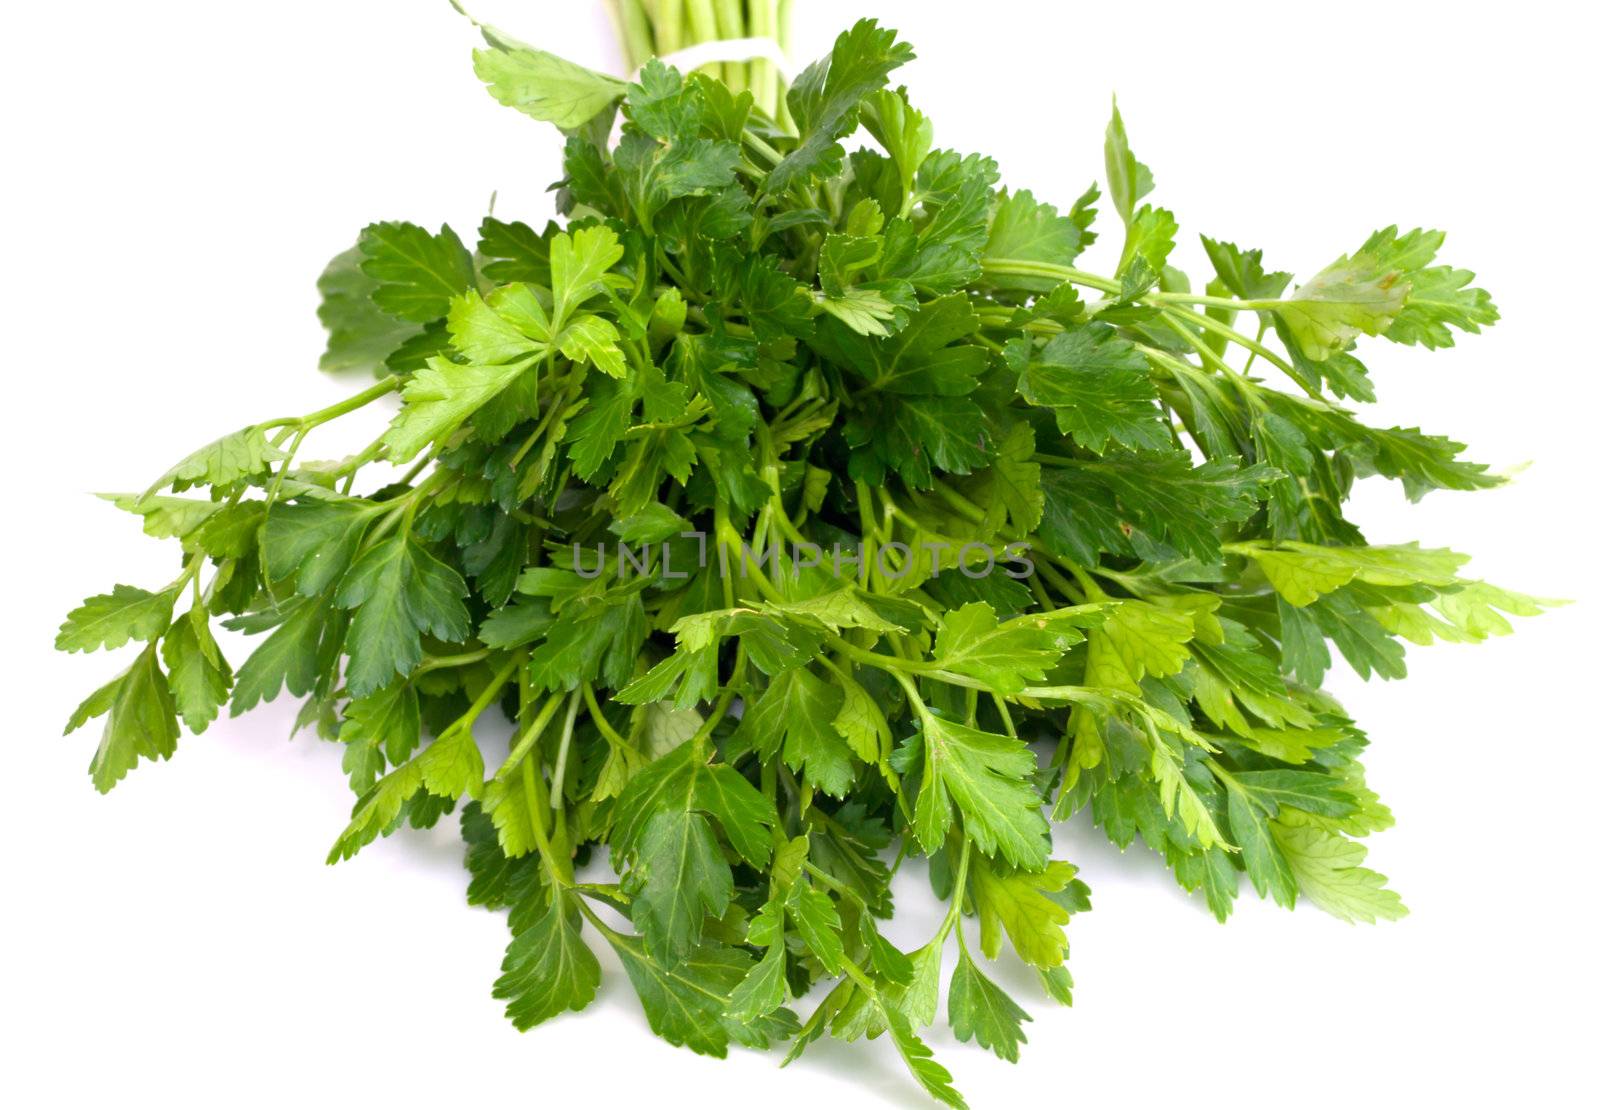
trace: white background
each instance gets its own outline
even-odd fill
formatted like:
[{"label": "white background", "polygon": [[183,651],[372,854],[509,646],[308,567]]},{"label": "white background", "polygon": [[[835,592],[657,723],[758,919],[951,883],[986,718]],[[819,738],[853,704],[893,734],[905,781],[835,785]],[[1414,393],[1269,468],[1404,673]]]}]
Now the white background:
[{"label": "white background", "polygon": [[[441,1],[58,3],[9,6],[3,23],[4,189],[6,709],[0,1085],[10,1105],[314,1106],[657,1101],[662,1103],[920,1106],[887,1045],[819,1046],[786,1072],[755,1052],[709,1062],[651,1037],[622,976],[611,973],[594,1007],[519,1036],[489,996],[506,936],[502,918],[467,907],[454,831],[399,836],[334,869],[320,862],[349,809],[334,745],[286,737],[293,710],[282,702],[183,742],[171,765],[141,767],[105,799],[85,777],[93,730],[60,739],[65,714],[119,664],[49,650],[56,623],[82,595],[168,577],[173,555],[87,491],[139,487],[190,447],[257,418],[306,412],[352,390],[317,373],[316,273],[368,220],[399,218],[471,232],[496,189],[500,215],[542,222],[559,164],[555,132],[494,104],[470,73],[471,29]],[[1178,261],[1200,272],[1196,231],[1266,248],[1268,266],[1309,274],[1388,222],[1450,229],[1444,260],[1476,269],[1504,312],[1502,324],[1443,353],[1365,343],[1381,399],[1377,419],[1453,434],[1498,468],[1534,461],[1508,488],[1405,505],[1397,489],[1363,483],[1354,513],[1375,543],[1417,539],[1473,552],[1485,578],[1581,603],[1526,624],[1509,641],[1414,650],[1406,683],[1333,682],[1372,736],[1370,777],[1400,818],[1371,851],[1413,910],[1401,924],[1353,929],[1307,909],[1289,915],[1244,894],[1234,921],[1219,927],[1140,848],[1122,857],[1082,822],[1058,828],[1058,848],[1082,867],[1097,907],[1071,926],[1078,1006],[1058,1010],[1002,965],[1036,1019],[1018,1067],[933,1031],[933,1044],[976,1106],[1033,1098],[1055,1105],[1382,1105],[1465,1098],[1568,1106],[1595,1094],[1580,1062],[1595,1044],[1593,602],[1595,250],[1593,17],[1577,5],[872,3],[800,3],[797,54],[811,58],[858,14],[878,14],[919,49],[902,76],[948,146],[995,155],[1008,178],[1064,205],[1100,172],[1102,128],[1115,90],[1135,148],[1186,231]],[[591,65],[618,65],[598,0],[483,0],[476,12],[513,34]],[[910,948],[930,931],[932,901],[907,881],[890,935]],[[320,453],[340,455],[370,429],[334,429]]]}]

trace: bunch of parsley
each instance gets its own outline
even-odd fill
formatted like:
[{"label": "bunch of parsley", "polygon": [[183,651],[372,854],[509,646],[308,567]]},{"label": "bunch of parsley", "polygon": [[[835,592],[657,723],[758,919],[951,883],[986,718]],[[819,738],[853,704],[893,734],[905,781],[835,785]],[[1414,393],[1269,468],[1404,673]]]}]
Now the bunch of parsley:
[{"label": "bunch of parsley", "polygon": [[[1065,211],[998,184],[993,160],[934,148],[930,123],[887,78],[913,54],[892,32],[863,20],[799,77],[785,101],[793,130],[717,80],[652,63],[629,85],[488,32],[476,68],[497,99],[566,132],[561,227],[484,219],[474,251],[451,230],[376,223],[322,277],[329,368],[371,368],[377,382],[340,405],[247,427],[191,454],[144,492],[114,498],[184,553],[179,577],[155,591],[120,585],[70,614],[57,645],[72,652],[142,643],[133,664],[82,703],[68,729],[105,717],[92,782],[107,791],[140,760],[171,757],[179,735],[287,693],[305,700],[299,723],[342,745],[355,808],[329,859],[346,860],[375,838],[459,813],[473,904],[508,908],[512,937],[494,993],[523,1029],[590,1003],[600,976],[594,945],[614,950],[656,1034],[704,1055],[787,1042],[791,1060],[820,1036],[888,1038],[933,1098],[963,1104],[918,1033],[936,1019],[950,935],[956,960],[945,1001],[953,1033],[1014,1061],[1028,1016],[982,969],[1005,949],[1036,970],[1043,994],[1070,1002],[1065,925],[1089,900],[1072,864],[1052,858],[1049,822],[1084,809],[1118,846],[1140,838],[1224,919],[1244,877],[1262,896],[1367,921],[1405,913],[1356,840],[1390,823],[1358,762],[1366,739],[1321,685],[1334,647],[1360,675],[1403,676],[1402,641],[1481,640],[1539,603],[1466,577],[1452,551],[1370,545],[1340,510],[1358,476],[1397,478],[1411,496],[1497,484],[1448,438],[1362,423],[1346,403],[1374,399],[1354,342],[1367,335],[1436,349],[1497,319],[1471,273],[1435,263],[1440,233],[1385,229],[1302,284],[1264,268],[1260,252],[1207,238],[1205,291],[1167,263],[1177,229],[1114,113],[1106,138],[1107,231],[1093,186]],[[948,911],[932,938],[908,954],[883,937],[896,867],[920,854]],[[393,393],[399,409],[381,438],[338,462],[302,458],[312,432]],[[1123,242],[1113,273],[1085,273],[1074,262],[1098,234]],[[265,635],[235,672],[211,628]],[[488,742],[491,710],[515,723],[508,747]],[[788,1007],[825,985],[804,1020]],[[841,146],[862,126],[877,148]]]}]

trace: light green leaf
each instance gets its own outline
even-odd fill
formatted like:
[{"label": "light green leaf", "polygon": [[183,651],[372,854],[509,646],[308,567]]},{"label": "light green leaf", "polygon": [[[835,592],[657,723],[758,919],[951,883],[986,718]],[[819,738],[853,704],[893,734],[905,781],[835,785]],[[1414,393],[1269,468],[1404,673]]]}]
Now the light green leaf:
[{"label": "light green leaf", "polygon": [[730,1035],[722,1020],[729,1009],[732,992],[747,973],[753,960],[741,950],[712,945],[703,946],[669,969],[650,957],[639,939],[615,934],[607,935],[640,999],[652,1031],[674,1045],[686,1047],[698,1054],[725,1057]]},{"label": "light green leaf", "polygon": [[1063,861],[1050,861],[1037,873],[1018,872],[1007,874],[983,859],[972,860],[969,888],[979,917],[981,948],[990,960],[999,954],[1002,929],[1020,958],[1033,967],[1044,969],[1059,966],[1067,956],[1068,944],[1064,929],[1072,912],[1050,896],[1066,889],[1074,880],[1076,869]]},{"label": "light green leaf", "polygon": [[559,341],[560,352],[571,361],[589,363],[615,379],[627,376],[627,364],[619,344],[621,337],[615,326],[609,320],[593,315],[581,315],[571,320],[562,331]]},{"label": "light green leaf", "polygon": [[414,458],[424,448],[449,436],[476,412],[513,382],[532,362],[524,361],[500,365],[457,364],[441,357],[431,357],[423,368],[414,373],[403,390],[404,405],[383,437],[391,462],[402,463]]},{"label": "light green leaf", "polygon": [[892,733],[881,709],[869,693],[854,679],[840,675],[834,678],[843,694],[839,709],[832,721],[833,726],[845,739],[857,756],[869,764],[879,764],[887,757],[892,747]]},{"label": "light green leaf", "polygon": [[601,978],[597,959],[582,939],[580,920],[566,893],[552,895],[547,910],[534,924],[517,935],[509,945],[502,966],[502,973],[494,986],[494,997],[507,1001],[506,1016],[522,1031],[567,1011],[582,1011],[594,998]]},{"label": "light green leaf", "polygon": [[884,1013],[891,1039],[915,1079],[933,1099],[956,1110],[966,1110],[967,1105],[961,1095],[953,1088],[951,1074],[933,1058],[931,1050],[917,1035],[906,1017],[893,1008],[883,1007]]},{"label": "light green leaf", "polygon": [[804,882],[797,882],[789,888],[785,903],[787,914],[797,933],[810,951],[830,974],[838,974],[842,967],[845,954],[838,911],[829,895]]},{"label": "light green leaf", "polygon": [[1028,685],[1042,682],[1067,648],[1084,639],[1076,626],[1100,624],[1101,615],[1097,607],[1087,606],[1019,617],[1000,623],[991,606],[984,602],[970,602],[945,614],[944,625],[934,644],[934,660],[942,669],[975,678],[1002,694],[1014,694]]},{"label": "light green leaf", "polygon": [[424,324],[445,316],[454,297],[473,287],[474,273],[471,255],[447,224],[435,235],[416,225],[401,221],[370,224],[361,232],[359,247],[366,260],[361,265],[362,273],[379,284],[369,293],[373,303],[394,317]]},{"label": "light green leaf", "polygon": [[1019,1057],[1019,1045],[1026,1042],[1020,1023],[1031,1020],[1029,1015],[979,970],[967,952],[962,950],[952,979],[949,994],[950,1025],[957,1040],[965,1042],[976,1038],[979,1045],[994,1052],[999,1058],[1015,1063]]},{"label": "light green leaf", "polygon": [[469,616],[462,600],[469,592],[461,577],[407,537],[394,534],[372,548],[355,563],[340,585],[335,600],[341,607],[355,609],[348,642],[350,660],[347,679],[351,695],[362,698],[410,672],[422,660],[421,635],[425,633],[450,641],[463,641],[469,630]]},{"label": "light green leaf", "polygon": [[209,500],[170,496],[123,493],[96,495],[110,501],[118,508],[142,517],[144,534],[159,539],[183,537],[191,534],[222,508],[221,503]]},{"label": "light green leaf", "polygon": [[217,716],[220,708],[226,701],[233,677],[231,668],[223,657],[210,629],[208,615],[203,608],[193,608],[168,629],[161,642],[161,655],[169,670],[170,687],[178,713],[191,733],[201,734]]},{"label": "light green leaf", "polygon": [[90,772],[95,788],[103,794],[111,790],[140,759],[163,760],[174,754],[179,733],[174,702],[157,657],[157,645],[153,642],[142,651],[128,671],[90,696],[74,713],[65,730],[69,733],[93,718],[108,714],[101,741],[91,761]]},{"label": "light green leaf", "polygon": [[1035,450],[1034,430],[1027,423],[1018,422],[997,443],[994,457],[989,466],[969,479],[964,489],[968,499],[985,508],[984,530],[993,535],[1008,526],[1013,535],[1031,535],[1042,521],[1045,501],[1040,464],[1031,460]]},{"label": "light green leaf", "polygon": [[1189,657],[1188,643],[1195,635],[1195,615],[1183,610],[1130,599],[1120,601],[1108,611],[1101,626],[1089,632],[1086,682],[1139,695],[1139,682],[1148,674],[1158,678],[1178,674]]},{"label": "light green leaf", "polygon": [[1366,853],[1365,847],[1336,833],[1325,830],[1290,812],[1286,812],[1270,823],[1273,838],[1288,863],[1301,892],[1321,909],[1345,921],[1395,920],[1406,915],[1407,911],[1397,893],[1386,888],[1387,878],[1362,866]]},{"label": "light green leaf", "polygon": [[422,784],[430,793],[447,798],[478,797],[484,785],[484,760],[469,726],[459,725],[449,728],[429,745],[415,760]]},{"label": "light green leaf", "polygon": [[487,303],[474,289],[451,299],[447,324],[452,346],[470,362],[480,364],[500,364],[520,361],[543,353],[549,340],[549,329],[539,302],[525,286],[504,286],[494,291]]},{"label": "light green leaf", "polygon": [[387,313],[373,302],[372,296],[379,283],[360,269],[366,257],[358,244],[334,256],[318,279],[317,287],[322,299],[318,309],[319,319],[328,332],[327,346],[319,361],[319,368],[329,372],[356,371],[376,374],[382,371],[389,356],[421,330],[416,325]]},{"label": "light green leaf", "polygon": [[799,142],[770,172],[763,185],[763,192],[774,195],[823,175],[839,171],[843,153],[838,142],[856,127],[860,105],[868,95],[885,86],[889,72],[913,58],[909,44],[895,41],[895,32],[877,27],[876,20],[862,19],[838,37],[829,55],[807,67],[795,80],[787,95],[787,104],[799,131]]},{"label": "light green leaf", "polygon": [[1281,596],[1292,605],[1305,606],[1356,579],[1377,586],[1397,587],[1420,584],[1441,587],[1457,583],[1456,573],[1469,559],[1447,549],[1423,549],[1414,544],[1358,547],[1332,547],[1287,540],[1269,546],[1253,542],[1239,549],[1251,557]]},{"label": "light green leaf", "polygon": [[354,857],[360,849],[381,835],[386,835],[397,821],[404,803],[422,788],[422,774],[417,762],[413,761],[402,765],[381,778],[357,801],[349,824],[330,850],[326,863],[330,865]]},{"label": "light green leaf", "polygon": [[[1070,266],[1085,246],[1082,231],[1069,216],[1060,215],[1054,206],[1038,201],[1029,190],[1002,191],[998,195],[990,220],[988,239],[984,252],[985,261],[1025,262],[1042,263],[1048,266]],[[990,272],[985,280],[1002,288],[1040,293],[1048,292],[1060,280],[1049,276]]]},{"label": "light green leaf", "polygon": [[571,313],[600,291],[603,277],[623,256],[624,251],[612,229],[604,225],[595,225],[570,233],[562,232],[551,239],[550,259],[554,298],[553,319],[558,326],[565,322]]},{"label": "light green leaf", "polygon": [[[1349,347],[1360,334],[1378,335],[1384,332],[1404,310],[1411,287],[1406,273],[1416,258],[1415,244],[1386,239],[1380,231],[1352,256],[1344,256],[1317,274],[1287,299],[1275,303],[1277,314],[1307,358],[1320,362]],[[1426,249],[1426,258],[1432,258],[1433,249]]]},{"label": "light green leaf", "polygon": [[749,1022],[773,1012],[783,1005],[786,995],[784,947],[781,943],[774,943],[768,947],[764,956],[752,968],[731,994],[726,1013],[732,1019],[742,1022]]},{"label": "light green leaf", "polygon": [[489,49],[474,50],[474,70],[498,102],[537,119],[569,131],[580,127],[620,99],[628,89],[626,83],[486,30]]},{"label": "light green leaf", "polygon": [[1032,751],[1019,740],[985,732],[937,717],[927,716],[922,720],[923,784],[915,803],[914,822],[917,838],[929,852],[942,847],[953,820],[951,801],[961,811],[965,829],[977,849],[986,855],[1000,855],[1019,868],[1035,871],[1047,865],[1049,853],[1049,827],[1040,809],[1042,801],[1030,781],[1037,767]]},{"label": "light green leaf", "polygon": [[1119,108],[1113,98],[1113,109],[1105,140],[1105,157],[1108,192],[1114,206],[1125,224],[1132,222],[1135,204],[1152,190],[1154,184],[1150,169],[1135,158],[1131,150]]},{"label": "light green leaf", "polygon": [[206,485],[219,489],[266,472],[272,462],[283,459],[283,453],[267,441],[265,431],[259,426],[250,426],[223,437],[190,454],[153,483],[142,497],[147,498],[168,486],[179,491],[195,486]]},{"label": "light green leaf", "polygon": [[56,649],[71,652],[119,648],[130,640],[153,641],[167,629],[178,590],[174,587],[155,594],[137,587],[118,584],[112,593],[90,597],[80,606],[70,612],[58,632],[55,642]]},{"label": "light green leaf", "polygon": [[1264,814],[1250,799],[1249,794],[1225,779],[1228,790],[1228,822],[1233,838],[1238,844],[1246,871],[1258,894],[1264,897],[1270,895],[1279,904],[1292,909],[1295,905],[1298,888],[1288,862],[1278,847]]},{"label": "light green leaf", "polygon": [[279,582],[296,574],[296,592],[307,597],[318,596],[335,583],[348,569],[364,535],[367,522],[382,509],[379,505],[357,500],[309,501],[275,506],[267,518],[262,547],[266,570],[272,581]]}]

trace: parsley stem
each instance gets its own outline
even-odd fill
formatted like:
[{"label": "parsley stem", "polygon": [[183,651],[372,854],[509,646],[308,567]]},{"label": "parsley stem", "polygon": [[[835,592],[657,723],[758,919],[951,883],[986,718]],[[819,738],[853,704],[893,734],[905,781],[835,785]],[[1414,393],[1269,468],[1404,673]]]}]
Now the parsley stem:
[{"label": "parsley stem", "polygon": [[728,682],[711,713],[696,731],[691,740],[698,750],[704,749],[707,741],[712,733],[731,707],[732,702],[742,684],[746,663],[746,655],[742,637],[736,649],[735,662]]},{"label": "parsley stem", "polygon": [[[1239,310],[1266,311],[1281,303],[1277,301],[1245,301],[1234,299],[1148,291],[1135,298],[1159,306],[1168,321],[1182,320],[1223,337],[1264,358],[1286,374],[1311,396],[1320,398],[1320,392],[1290,363],[1269,348],[1241,333],[1224,322],[1185,307],[1185,304],[1215,305]],[[1111,293],[1121,293],[1121,285],[1117,281],[1074,268],[1046,263],[1007,259],[988,259],[982,264],[985,272],[1001,275],[1019,276],[1069,282]]]},{"label": "parsley stem", "polygon": [[655,30],[657,53],[663,56],[674,53],[684,47],[684,27],[683,0],[655,0],[653,25]]},{"label": "parsley stem", "polygon": [[743,136],[745,143],[775,166],[783,160],[783,155],[753,132],[747,130]]},{"label": "parsley stem", "polygon": [[864,912],[870,914],[870,908],[865,900],[854,890],[808,860],[802,863],[802,870],[823,886],[836,893],[855,902]]},{"label": "parsley stem", "polygon": [[402,485],[410,485],[432,461],[432,455],[430,454],[422,457],[403,475],[397,484]]},{"label": "parsley stem", "polygon": [[971,839],[963,835],[961,839],[961,853],[959,859],[956,877],[952,889],[952,909],[959,915],[965,896],[969,869],[971,850]]},{"label": "parsley stem", "polygon": [[[688,19],[688,45],[717,40],[718,30],[715,9],[711,0],[685,0]],[[708,63],[698,68],[714,79],[729,84],[723,63]]]},{"label": "parsley stem", "polygon": [[1059,565],[1070,573],[1081,588],[1084,596],[1077,599],[1080,605],[1092,600],[1103,600],[1106,596],[1082,566],[1062,556],[1050,555],[1048,560]]},{"label": "parsley stem", "polygon": [[840,957],[840,963],[849,978],[871,997],[876,998],[878,994],[876,984],[856,963],[847,957]]},{"label": "parsley stem", "polygon": [[606,717],[596,699],[592,683],[586,682],[581,684],[581,691],[591,719],[603,738],[614,748],[631,748],[630,744],[615,729]]},{"label": "parsley stem", "polygon": [[1057,608],[1055,602],[1044,588],[1043,584],[1036,577],[1029,580],[1030,590],[1043,608],[1048,612],[1054,612]]},{"label": "parsley stem", "polygon": [[[1252,407],[1260,407],[1260,402],[1253,385],[1246,380],[1183,323],[1181,319],[1169,314],[1166,318],[1167,324],[1183,338],[1196,352],[1202,363],[1216,370],[1233,384]],[[1162,353],[1160,361],[1169,364],[1178,361]],[[1153,349],[1141,346],[1141,350],[1149,358]]]},{"label": "parsley stem", "polygon": [[1072,703],[1087,703],[1102,702],[1106,700],[1119,701],[1126,699],[1137,700],[1128,695],[1117,696],[1119,692],[1104,687],[1070,686],[1065,685],[1045,687],[1026,687],[1018,692],[1018,696],[1031,699],[1061,701]]},{"label": "parsley stem", "polygon": [[548,409],[534,429],[520,446],[510,461],[510,467],[514,469],[519,466],[529,451],[543,436],[554,419],[571,405],[581,391],[583,376],[579,374],[567,388],[567,394],[564,399],[559,392],[553,396]]},{"label": "parsley stem", "polygon": [[934,488],[943,500],[960,515],[973,523],[982,524],[987,516],[982,509],[941,480],[935,479]]},{"label": "parsley stem", "polygon": [[[754,564],[746,557],[747,549],[743,538],[732,527],[724,514],[717,522],[719,546],[731,542],[737,562],[737,568],[742,577],[747,576],[755,583],[758,591],[765,600],[782,604],[785,599],[761,570],[759,565]],[[724,567],[724,591],[731,591],[731,582],[728,578]],[[731,600],[728,607],[733,607]]]},{"label": "parsley stem", "polygon": [[269,513],[279,494],[284,478],[292,465],[299,449],[310,429],[303,426],[296,430],[286,454],[274,474],[270,485],[265,495],[264,520],[265,514]]},{"label": "parsley stem", "polygon": [[469,728],[492,702],[509,680],[512,674],[521,663],[520,653],[508,661],[493,677],[484,689],[471,704],[468,709],[451,727],[462,725]]},{"label": "parsley stem", "polygon": [[1265,359],[1284,373],[1309,395],[1320,400],[1324,399],[1319,390],[1300,373],[1292,364],[1263,344],[1241,333],[1226,324],[1207,315],[1177,306],[1170,306],[1162,312],[1170,323],[1174,318],[1187,321],[1233,342]]},{"label": "parsley stem", "polygon": [[829,633],[824,635],[824,640],[837,651],[855,661],[884,670],[895,671],[932,671],[938,669],[938,664],[931,661],[916,661],[874,652],[857,646],[837,634]]},{"label": "parsley stem", "polygon": [[609,4],[623,44],[629,70],[638,69],[655,53],[648,16],[643,5],[643,0],[614,0]]},{"label": "parsley stem", "polygon": [[551,806],[557,812],[558,821],[564,822],[564,780],[568,757],[576,718],[581,699],[581,693],[575,689],[568,700],[568,708],[559,743],[550,786]]},{"label": "parsley stem", "polygon": [[982,264],[984,272],[1001,275],[1032,277],[1059,282],[1065,281],[1111,293],[1119,293],[1121,289],[1120,282],[1071,267],[1023,260],[1001,259],[985,259]]},{"label": "parsley stem", "polygon": [[491,650],[486,648],[470,652],[445,656],[436,656],[427,658],[412,671],[410,677],[414,678],[433,670],[466,666],[486,658],[492,654]]},{"label": "parsley stem", "polygon": [[525,727],[505,760],[494,776],[496,780],[504,781],[518,765],[524,761],[528,753],[535,745],[566,696],[565,692],[557,692],[549,697],[531,722]]},{"label": "parsley stem", "polygon": [[[781,91],[780,76],[772,61],[758,57],[749,63],[750,77],[750,87],[757,107],[769,117],[776,115]],[[751,37],[774,37],[777,30],[777,0],[750,0],[749,8],[748,31]]]},{"label": "parsley stem", "polygon": [[1018,734],[1006,703],[1004,697],[994,691],[990,691],[991,698],[1001,719],[1007,735],[1014,739],[1018,738]]},{"label": "parsley stem", "polygon": [[[930,945],[942,945],[957,921],[962,911],[965,894],[970,857],[970,839],[958,833],[952,833],[951,840],[959,838],[961,847],[961,853],[958,860],[957,873],[951,889],[950,905],[938,929],[929,942]],[[946,849],[948,855],[949,846],[947,842]]]},{"label": "parsley stem", "polygon": [[888,668],[890,673],[902,687],[908,698],[925,730],[932,725],[933,716],[920,696],[913,681],[900,670],[895,668]]},{"label": "parsley stem", "polygon": [[[713,36],[722,39],[739,39],[747,36],[741,0],[715,0],[714,7],[716,17]],[[724,82],[732,93],[738,94],[749,86],[749,64],[741,62],[724,62],[722,66]]]},{"label": "parsley stem", "polygon": [[634,938],[618,932],[606,924],[588,905],[584,898],[577,898],[575,903],[582,916],[615,947],[624,947],[638,951],[638,946],[633,943]]},{"label": "parsley stem", "polygon": [[[1247,374],[1257,357],[1257,350],[1250,347],[1250,354],[1241,370],[1241,374]],[[1263,317],[1258,325],[1256,340],[1258,344],[1264,338],[1267,327],[1267,320]]]},{"label": "parsley stem", "polygon": [[570,859],[555,850],[547,824],[548,799],[545,795],[542,777],[532,760],[524,760],[521,769],[530,827],[547,873],[556,885],[571,888],[574,882]]},{"label": "parsley stem", "polygon": [[280,427],[297,425],[308,431],[322,424],[359,409],[371,402],[400,388],[402,381],[398,375],[391,375],[345,400],[298,418],[289,418],[270,422],[264,427]]}]

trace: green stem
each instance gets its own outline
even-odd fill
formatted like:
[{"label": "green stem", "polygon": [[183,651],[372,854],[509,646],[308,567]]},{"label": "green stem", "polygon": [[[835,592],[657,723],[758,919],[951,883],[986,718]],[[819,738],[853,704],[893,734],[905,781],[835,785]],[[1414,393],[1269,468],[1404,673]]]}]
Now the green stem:
[{"label": "green stem", "polygon": [[952,887],[951,903],[939,928],[930,940],[930,944],[942,945],[961,913],[964,900],[970,857],[970,840],[962,836],[961,841],[961,853],[958,863],[956,879]]},{"label": "green stem", "polygon": [[[786,56],[791,56],[792,0],[777,0],[776,31],[780,48]],[[785,96],[779,96],[776,123],[785,130],[793,134],[797,130]]]},{"label": "green stem", "polygon": [[581,685],[582,694],[592,720],[604,739],[613,747],[631,747],[627,740],[618,733],[605,716],[598,703],[591,683],[586,682]]},{"label": "green stem", "polygon": [[571,888],[574,884],[571,861],[554,848],[547,823],[547,800],[544,794],[543,781],[531,759],[522,763],[523,786],[527,801],[527,808],[536,845],[545,864],[547,873],[556,885]]},{"label": "green stem", "polygon": [[[724,40],[738,39],[746,37],[741,0],[715,0],[716,18],[714,32],[714,37]],[[746,63],[725,61],[722,65],[723,80],[735,95],[745,90],[749,83],[748,67]]]},{"label": "green stem", "polygon": [[262,427],[280,427],[297,426],[307,431],[322,424],[363,407],[371,402],[400,388],[402,382],[399,376],[391,375],[362,391],[338,403],[297,418],[288,418],[272,421]]},{"label": "green stem", "polygon": [[637,950],[638,946],[634,942],[635,938],[620,933],[610,927],[595,914],[584,899],[580,898],[574,901],[583,917],[613,945]]},{"label": "green stem", "polygon": [[841,896],[849,899],[858,905],[864,914],[870,914],[870,909],[864,899],[855,891],[831,875],[817,867],[808,860],[802,863],[802,870],[823,886]]},{"label": "green stem", "polygon": [[[1137,299],[1159,306],[1167,318],[1182,320],[1221,336],[1266,359],[1296,382],[1298,386],[1312,396],[1321,398],[1318,390],[1286,360],[1270,349],[1219,320],[1182,306],[1188,303],[1229,307],[1236,310],[1268,311],[1284,302],[1273,300],[1251,301],[1183,294],[1148,291]],[[1110,293],[1120,293],[1121,285],[1117,281],[1071,267],[1015,259],[988,259],[982,264],[985,272],[998,275],[1020,276],[1070,282]]]},{"label": "green stem", "polygon": [[727,713],[742,684],[746,662],[745,648],[741,638],[736,650],[735,662],[727,684],[710,714],[691,738],[690,743],[694,744],[697,750],[704,750],[713,731]]},{"label": "green stem", "polygon": [[753,150],[769,161],[774,166],[784,158],[783,154],[752,132],[746,131],[742,140]]},{"label": "green stem", "polygon": [[[749,62],[750,86],[756,106],[769,117],[775,117],[778,109],[780,90],[780,76],[775,65],[769,59],[757,58]],[[752,37],[774,38],[777,32],[778,0],[749,0],[749,32]]]},{"label": "green stem", "polygon": [[556,761],[552,773],[550,786],[551,804],[560,819],[564,808],[564,777],[578,709],[581,701],[581,693],[575,690],[568,700],[568,709],[557,751]]},{"label": "green stem", "polygon": [[1065,281],[1111,293],[1119,293],[1122,285],[1118,281],[1075,268],[1024,260],[1002,259],[986,259],[982,264],[984,272],[998,275],[1031,277],[1060,282]]},{"label": "green stem", "polygon": [[1283,302],[1275,300],[1245,300],[1236,298],[1173,292],[1150,291],[1141,298],[1154,303],[1185,305],[1191,304],[1224,308],[1236,311],[1267,311],[1279,306]]},{"label": "green stem", "polygon": [[[688,18],[687,45],[692,46],[702,42],[713,41],[719,39],[715,7],[712,0],[685,0]],[[726,82],[724,67],[721,63],[709,63],[698,67],[701,71],[706,73],[709,77]]]},{"label": "green stem", "polygon": [[1301,374],[1293,365],[1269,348],[1210,316],[1184,308],[1174,306],[1164,310],[1163,315],[1184,320],[1229,340],[1265,359],[1284,373],[1309,395],[1318,399],[1323,399],[1320,391]]},{"label": "green stem", "polygon": [[520,653],[508,661],[494,676],[489,683],[472,703],[467,710],[451,727],[470,727],[482,713],[494,700],[521,662]]},{"label": "green stem", "polygon": [[494,776],[496,780],[503,781],[524,761],[541,736],[566,696],[565,692],[557,692],[549,697],[533,719],[522,731],[504,762]]},{"label": "green stem", "polygon": [[638,70],[655,52],[648,16],[644,8],[643,0],[612,0],[610,6],[621,38],[623,42],[629,71]]},{"label": "green stem", "polygon": [[655,15],[653,22],[658,56],[665,56],[682,49],[685,44],[683,35],[684,25],[683,0],[656,0]]},{"label": "green stem", "polygon": [[437,656],[427,658],[413,670],[410,677],[414,678],[430,671],[471,665],[492,655],[492,650],[487,648],[470,652],[446,656]]}]

